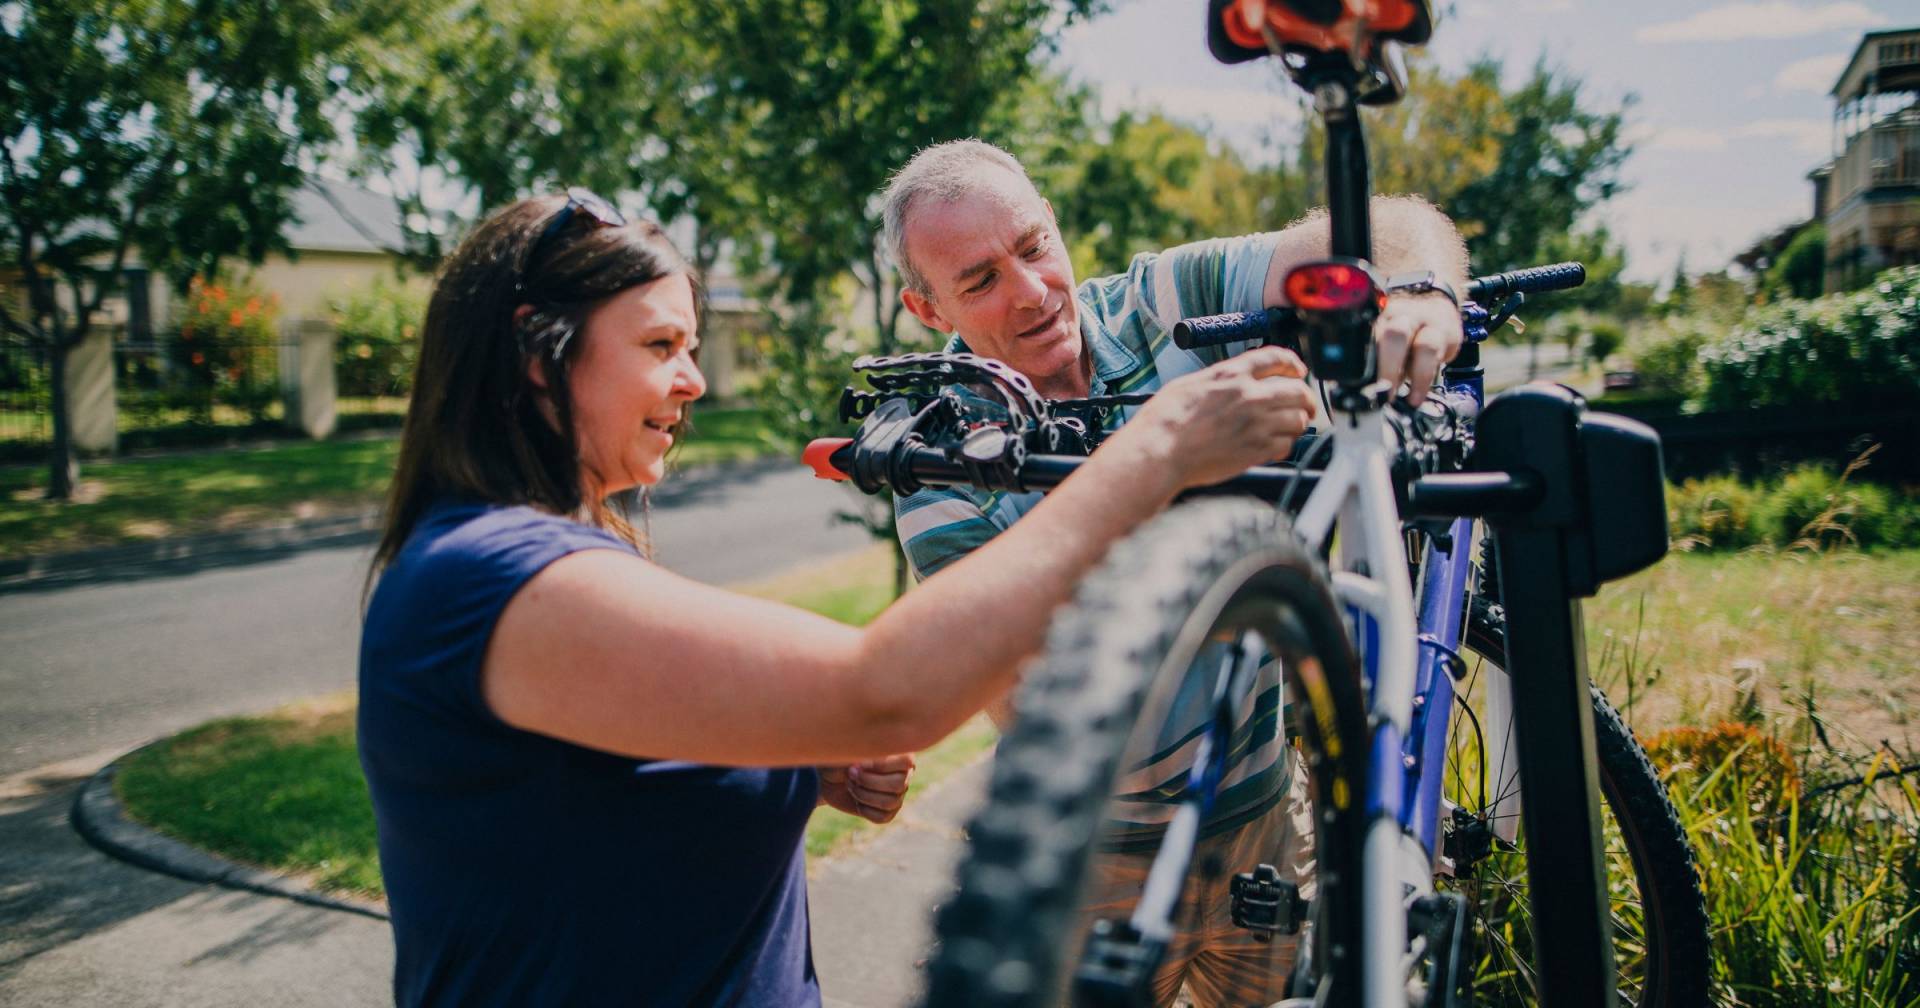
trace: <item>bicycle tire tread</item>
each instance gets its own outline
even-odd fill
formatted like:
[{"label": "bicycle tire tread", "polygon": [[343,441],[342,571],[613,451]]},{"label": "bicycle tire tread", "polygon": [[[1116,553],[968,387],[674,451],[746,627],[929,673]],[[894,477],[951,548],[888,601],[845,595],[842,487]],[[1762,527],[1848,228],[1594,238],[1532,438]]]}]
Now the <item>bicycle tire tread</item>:
[{"label": "bicycle tire tread", "polygon": [[[1638,840],[1629,844],[1646,855],[1639,869],[1650,877],[1657,891],[1655,906],[1663,918],[1659,928],[1664,966],[1659,1003],[1648,1008],[1702,1008],[1712,1003],[1710,927],[1696,859],[1688,835],[1653,763],[1621,714],[1598,684],[1588,684],[1594,726],[1598,769],[1603,796],[1623,830],[1632,829]],[[1484,600],[1475,598],[1467,645],[1492,657],[1505,655],[1504,614]]]},{"label": "bicycle tire tread", "polygon": [[1056,615],[1046,641],[1044,667],[1028,669],[1017,699],[1018,720],[997,751],[986,803],[969,824],[969,851],[959,868],[957,894],[938,911],[936,929],[942,940],[928,968],[927,1008],[1026,1008],[1047,1002],[1062,965],[1057,956],[1077,920],[1077,901],[1089,844],[1108,799],[1107,787],[1149,684],[1149,676],[1102,674],[1102,669],[1155,669],[1202,597],[1252,545],[1289,547],[1305,575],[1327,585],[1323,563],[1277,527],[1286,520],[1271,508],[1245,501],[1207,500],[1176,507],[1115,546],[1096,572],[1084,580],[1071,604]]}]

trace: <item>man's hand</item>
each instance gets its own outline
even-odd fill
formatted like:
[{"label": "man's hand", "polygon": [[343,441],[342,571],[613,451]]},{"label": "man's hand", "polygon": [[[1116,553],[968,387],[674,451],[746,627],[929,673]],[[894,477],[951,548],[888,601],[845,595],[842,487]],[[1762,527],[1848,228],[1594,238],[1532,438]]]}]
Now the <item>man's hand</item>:
[{"label": "man's hand", "polygon": [[1417,406],[1425,400],[1442,365],[1455,356],[1463,342],[1463,329],[1459,309],[1442,293],[1390,295],[1374,327],[1377,352],[1377,377],[1397,391],[1403,378],[1409,383],[1408,402]]},{"label": "man's hand", "polygon": [[912,754],[898,754],[843,767],[819,767],[820,802],[844,812],[864,818],[876,824],[885,824],[895,817],[902,806],[908,785],[908,779],[916,764]]}]

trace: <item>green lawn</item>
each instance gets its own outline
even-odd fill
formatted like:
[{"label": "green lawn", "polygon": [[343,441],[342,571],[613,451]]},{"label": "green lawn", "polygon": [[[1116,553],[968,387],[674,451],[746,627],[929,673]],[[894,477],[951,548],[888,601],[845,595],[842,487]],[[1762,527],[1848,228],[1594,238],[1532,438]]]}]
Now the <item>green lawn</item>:
[{"label": "green lawn", "polygon": [[[253,446],[85,463],[76,499],[61,504],[45,500],[46,468],[38,464],[0,467],[0,558],[113,545],[362,511],[383,501],[397,454],[397,439],[383,437],[312,442],[271,442]],[[779,451],[758,410],[750,409],[696,410],[693,430],[677,450],[673,464],[678,467],[762,457]]]},{"label": "green lawn", "polygon": [[1708,725],[1724,719],[1761,721],[1786,734],[1811,731],[1815,719],[1837,749],[1868,753],[1885,740],[1903,754],[1920,754],[1920,664],[1920,550],[1806,552],[1757,549],[1733,554],[1677,553],[1646,571],[1607,587],[1585,607],[1591,670],[1642,732],[1679,724]]},{"label": "green lawn", "polygon": [[[116,784],[130,815],[169,835],[233,859],[304,877],[321,888],[377,897],[381,894],[372,814],[354,745],[354,703],[352,695],[338,695],[284,708],[267,715],[215,721],[148,748],[123,763]],[[884,606],[891,588],[891,549],[882,547],[826,562],[778,579],[740,587],[751,594],[781,599],[848,622],[864,622]],[[920,757],[910,790],[915,794],[979,757],[996,738],[990,723],[981,716]],[[811,856],[828,854],[875,826],[825,807],[812,817],[805,844]]]}]

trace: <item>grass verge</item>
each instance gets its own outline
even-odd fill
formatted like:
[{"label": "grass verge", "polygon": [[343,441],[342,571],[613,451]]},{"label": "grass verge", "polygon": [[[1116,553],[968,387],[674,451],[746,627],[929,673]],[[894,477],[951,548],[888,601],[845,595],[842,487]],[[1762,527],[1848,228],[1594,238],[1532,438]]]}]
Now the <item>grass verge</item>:
[{"label": "grass verge", "polygon": [[[354,744],[354,697],[346,693],[288,707],[262,716],[224,719],[206,724],[143,750],[122,763],[116,789],[131,816],[162,833],[229,858],[302,877],[319,888],[378,898],[382,894],[372,812]],[[882,545],[777,578],[741,587],[750,594],[782,600],[847,622],[864,623],[886,605],[892,576],[891,547]],[[934,748],[920,754],[910,793],[921,792],[984,753],[996,734],[985,718],[977,718]],[[863,820],[823,807],[810,821],[805,846],[812,857],[832,853],[873,827]]]},{"label": "grass verge", "polygon": [[[82,464],[82,478],[73,501],[55,502],[44,499],[47,475],[44,464],[0,467],[0,557],[16,557],[238,529],[250,526],[355,513],[380,504],[387,490],[399,448],[395,437],[314,442],[267,442],[252,446]],[[693,428],[674,458],[678,467],[765,457],[779,450],[760,411],[753,409],[698,409]]]}]

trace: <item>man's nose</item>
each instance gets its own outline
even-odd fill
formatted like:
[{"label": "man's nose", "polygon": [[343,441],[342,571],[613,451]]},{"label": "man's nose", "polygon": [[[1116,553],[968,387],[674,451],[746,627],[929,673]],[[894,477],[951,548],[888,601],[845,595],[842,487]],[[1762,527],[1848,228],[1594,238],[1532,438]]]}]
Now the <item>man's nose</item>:
[{"label": "man's nose", "polygon": [[1014,293],[1016,298],[1016,308],[1036,308],[1044,306],[1048,288],[1040,271],[1023,262],[1013,272]]}]

